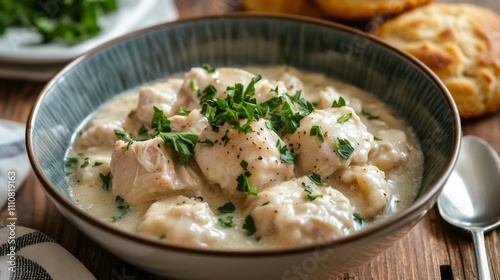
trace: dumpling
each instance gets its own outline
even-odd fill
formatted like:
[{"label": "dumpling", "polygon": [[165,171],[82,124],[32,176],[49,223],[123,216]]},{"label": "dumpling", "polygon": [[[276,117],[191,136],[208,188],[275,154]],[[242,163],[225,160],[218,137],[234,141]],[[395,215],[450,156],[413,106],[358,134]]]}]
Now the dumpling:
[{"label": "dumpling", "polygon": [[[312,113],[301,120],[299,128],[292,134],[285,135],[283,138],[291,150],[298,155],[295,162],[296,166],[296,170],[299,176],[316,173],[325,178],[334,172],[339,169],[345,168],[352,164],[366,163],[368,159],[368,154],[374,144],[373,136],[367,131],[366,127],[360,120],[352,108],[344,106],[340,108],[334,108],[323,110],[316,110]],[[337,145],[344,147],[349,146],[353,148],[352,153],[342,154]],[[351,116],[343,121],[338,121],[347,116]]]},{"label": "dumpling", "polygon": [[186,95],[180,94],[179,92],[183,82],[183,79],[170,79],[166,81],[154,84],[150,86],[145,86],[140,89],[139,98],[136,113],[137,118],[144,124],[150,124],[154,115],[154,111],[153,107],[155,106],[161,110],[167,117],[178,114],[181,108],[186,109],[193,106],[189,104],[193,101]]},{"label": "dumpling", "polygon": [[[210,73],[203,68],[195,67],[185,74],[182,89],[183,93],[197,99],[199,104],[200,97],[198,91],[202,91],[210,85],[211,85],[217,90],[215,97],[223,98],[227,98],[227,88],[236,86],[234,84],[242,84],[245,90],[249,84],[256,75],[245,70],[234,68],[219,68]],[[255,84],[255,93],[254,97],[259,104],[266,101],[272,97],[286,92],[286,87],[284,83],[280,81],[271,81],[266,79],[262,79]]]},{"label": "dumpling", "polygon": [[108,122],[93,120],[86,129],[82,131],[81,135],[78,141],[78,148],[82,150],[89,149],[94,149],[97,147],[113,147],[118,138],[116,134],[115,130],[123,131],[123,126],[124,122],[119,120]]},{"label": "dumpling", "polygon": [[183,196],[178,196],[158,201],[152,204],[137,227],[137,232],[155,237],[179,245],[185,245],[197,247],[212,247],[222,242],[226,237],[225,232],[217,227],[217,219],[207,203],[203,202]]},{"label": "dumpling", "polygon": [[[199,141],[204,141],[209,140],[215,144],[212,146],[202,143],[196,144],[194,157],[201,170],[210,183],[219,185],[227,193],[232,196],[242,197],[243,193],[237,190],[238,183],[237,178],[247,171],[251,173],[248,179],[250,185],[254,188],[260,190],[271,184],[277,183],[293,177],[293,173],[294,165],[281,160],[280,151],[276,145],[280,138],[275,132],[266,127],[265,120],[262,119],[251,124],[253,132],[247,133],[240,132],[226,124],[220,127],[218,132],[214,132],[210,126],[207,126],[199,136]],[[249,165],[246,168],[242,167],[243,160]]]},{"label": "dumpling", "polygon": [[256,231],[254,236],[261,237],[260,243],[272,246],[292,246],[321,243],[345,236],[351,232],[353,217],[352,207],[348,199],[340,192],[328,186],[318,187],[306,176],[289,181],[286,181],[266,189],[255,197],[249,196],[246,201],[247,205],[244,215],[250,215],[254,222]]},{"label": "dumpling", "polygon": [[173,132],[191,132],[199,135],[208,124],[207,119],[204,115],[202,115],[199,109],[195,109],[190,112],[187,116],[181,115],[176,115],[169,118],[171,120],[170,127]]},{"label": "dumpling", "polygon": [[335,174],[336,183],[331,184],[349,198],[354,208],[354,212],[359,214],[364,219],[370,219],[375,217],[383,212],[389,203],[391,195],[391,191],[389,185],[385,179],[385,173],[377,168],[376,166],[367,165],[365,166],[352,166]]},{"label": "dumpling", "polygon": [[377,131],[377,136],[380,140],[369,155],[369,163],[376,166],[383,171],[388,171],[407,162],[410,154],[413,148],[407,141],[406,135],[403,131],[395,129],[389,129],[385,130]]}]

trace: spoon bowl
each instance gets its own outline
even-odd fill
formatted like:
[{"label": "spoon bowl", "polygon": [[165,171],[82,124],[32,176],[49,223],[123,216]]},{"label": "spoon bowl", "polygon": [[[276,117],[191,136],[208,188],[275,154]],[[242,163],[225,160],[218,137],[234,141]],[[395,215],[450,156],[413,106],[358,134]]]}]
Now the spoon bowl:
[{"label": "spoon bowl", "polygon": [[449,223],[457,227],[462,228],[471,232],[474,240],[479,277],[479,279],[490,279],[489,269],[484,241],[484,233],[500,226],[500,159],[496,151],[485,141],[480,138],[473,136],[465,136],[462,140],[461,149],[456,166],[438,199],[438,204],[440,215]]}]

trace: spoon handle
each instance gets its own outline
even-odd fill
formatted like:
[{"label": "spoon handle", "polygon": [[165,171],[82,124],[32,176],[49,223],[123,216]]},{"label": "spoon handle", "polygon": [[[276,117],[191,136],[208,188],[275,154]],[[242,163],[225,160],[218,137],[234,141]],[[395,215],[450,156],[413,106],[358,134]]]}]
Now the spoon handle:
[{"label": "spoon handle", "polygon": [[477,267],[480,280],[489,280],[491,279],[489,267],[487,257],[485,244],[484,239],[484,232],[481,230],[472,230],[473,239],[475,246],[475,250]]}]

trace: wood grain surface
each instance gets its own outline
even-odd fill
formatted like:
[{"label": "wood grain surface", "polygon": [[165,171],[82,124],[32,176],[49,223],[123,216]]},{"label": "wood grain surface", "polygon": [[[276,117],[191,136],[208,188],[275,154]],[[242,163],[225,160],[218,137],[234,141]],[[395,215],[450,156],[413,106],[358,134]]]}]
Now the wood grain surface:
[{"label": "wood grain surface", "polygon": [[[443,221],[435,206],[404,238],[368,264],[338,275],[331,275],[331,279],[477,279],[474,251],[471,236],[454,228]],[[92,242],[63,217],[48,199],[36,177],[31,173],[16,195],[18,225],[32,228],[43,232],[52,238],[73,254],[99,279],[164,279],[143,271],[122,261]],[[45,83],[19,80],[0,79],[0,118],[8,119],[25,123],[31,109]],[[214,0],[210,1],[198,0],[176,0],[181,18],[210,14],[222,14],[227,10],[238,9],[242,0]],[[469,120],[462,123],[464,135],[476,135],[483,138],[493,146],[496,151],[500,153],[500,112],[479,119]],[[500,228],[486,235],[487,252],[493,279],[500,279]],[[468,1],[488,6],[500,12],[500,1]],[[0,214],[0,223],[5,223],[7,216],[5,207]],[[6,187],[2,181],[0,187]]]}]

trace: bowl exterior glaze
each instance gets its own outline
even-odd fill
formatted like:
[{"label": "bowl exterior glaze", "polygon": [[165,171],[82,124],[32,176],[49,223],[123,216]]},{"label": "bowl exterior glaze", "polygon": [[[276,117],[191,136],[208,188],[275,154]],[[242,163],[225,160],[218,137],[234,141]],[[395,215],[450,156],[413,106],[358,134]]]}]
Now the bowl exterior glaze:
[{"label": "bowl exterior glaze", "polygon": [[[223,17],[210,17],[180,21],[142,30],[109,43],[75,60],[51,80],[42,92],[30,116],[27,127],[27,145],[31,163],[46,192],[64,216],[96,242],[118,257],[146,270],[175,279],[306,279],[325,279],[329,273],[344,271],[367,262],[396,242],[414,226],[434,204],[456,161],[461,135],[458,114],[450,95],[440,81],[424,66],[405,54],[363,33],[325,21],[286,16],[268,15],[230,14]],[[155,80],[187,71],[192,67],[207,63],[214,67],[256,65],[275,65],[280,61],[300,69],[316,71],[371,92],[387,104],[414,129],[425,156],[424,178],[421,189],[414,203],[407,209],[367,230],[328,244],[293,249],[244,252],[235,252],[189,249],[161,243],[124,232],[103,223],[83,212],[72,202],[65,174],[64,161],[65,153],[78,126],[102,104],[117,94]]]}]

